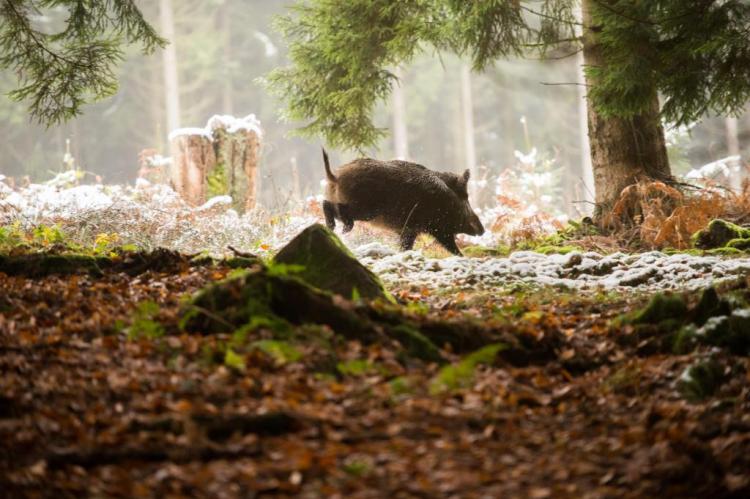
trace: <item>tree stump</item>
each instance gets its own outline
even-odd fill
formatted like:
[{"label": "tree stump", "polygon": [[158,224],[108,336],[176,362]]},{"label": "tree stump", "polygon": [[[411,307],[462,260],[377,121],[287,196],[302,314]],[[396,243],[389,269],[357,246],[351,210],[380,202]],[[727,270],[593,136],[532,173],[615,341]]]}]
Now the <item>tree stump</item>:
[{"label": "tree stump", "polygon": [[232,197],[235,208],[241,212],[253,209],[257,202],[257,179],[261,134],[260,124],[253,114],[241,119],[225,115],[217,115],[208,120],[207,129],[211,131],[216,159],[215,171],[209,172],[208,183],[209,195],[218,195],[227,194]]},{"label": "tree stump", "polygon": [[172,153],[172,160],[169,177],[174,188],[189,204],[196,206],[206,202],[211,196],[228,195],[232,197],[235,209],[241,212],[253,209],[257,201],[257,175],[261,136],[260,124],[253,114],[243,118],[216,115],[209,120],[205,128],[188,128],[175,130],[170,135],[170,145]]},{"label": "tree stump", "polygon": [[207,194],[206,181],[208,172],[213,171],[216,166],[216,158],[211,136],[203,128],[187,128],[175,130],[169,136],[172,155],[172,163],[169,170],[171,183],[176,192],[190,205],[195,206],[205,203]]}]

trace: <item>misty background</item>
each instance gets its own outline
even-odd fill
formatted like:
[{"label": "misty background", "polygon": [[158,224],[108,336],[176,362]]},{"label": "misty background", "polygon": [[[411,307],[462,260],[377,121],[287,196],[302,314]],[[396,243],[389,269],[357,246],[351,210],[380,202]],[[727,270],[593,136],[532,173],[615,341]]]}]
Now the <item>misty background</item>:
[{"label": "misty background", "polygon": [[[320,193],[323,170],[320,151],[322,141],[290,137],[290,133],[298,124],[282,122],[281,103],[267,93],[258,80],[272,69],[287,64],[285,45],[272,26],[274,16],[285,14],[292,0],[161,0],[139,3],[144,15],[160,33],[173,42],[168,49],[146,57],[131,46],[119,68],[120,91],[114,97],[83,108],[83,115],[63,125],[48,128],[29,122],[26,104],[0,98],[0,124],[4,154],[0,155],[0,173],[13,177],[29,177],[32,182],[44,181],[67,167],[62,160],[68,146],[77,166],[99,177],[103,183],[134,182],[138,171],[138,154],[149,147],[164,155],[169,155],[168,132],[177,127],[203,127],[213,114],[257,115],[264,131],[260,167],[260,202],[267,210],[285,210],[298,198]],[[383,160],[401,156],[434,169],[459,172],[475,163],[480,178],[489,181],[524,162],[515,151],[527,155],[536,149],[534,168],[545,170],[553,181],[546,186],[551,205],[570,215],[580,214],[581,200],[591,197],[585,184],[587,164],[582,116],[584,87],[580,85],[579,54],[558,53],[550,61],[526,60],[501,61],[482,74],[470,73],[467,64],[455,56],[428,51],[407,66],[396,69],[402,81],[390,101],[377,108],[376,123],[391,130],[378,149],[366,153]],[[738,118],[710,117],[693,127],[690,134],[671,139],[672,170],[676,174],[734,154],[750,159],[750,112]],[[52,30],[66,18],[65,10],[51,11],[37,21]],[[5,94],[18,85],[14,73],[0,71],[0,93]],[[352,151],[329,151],[335,166],[356,157]],[[493,189],[488,189],[479,197],[479,204],[492,204]],[[293,179],[294,164],[299,172],[298,184]]]}]

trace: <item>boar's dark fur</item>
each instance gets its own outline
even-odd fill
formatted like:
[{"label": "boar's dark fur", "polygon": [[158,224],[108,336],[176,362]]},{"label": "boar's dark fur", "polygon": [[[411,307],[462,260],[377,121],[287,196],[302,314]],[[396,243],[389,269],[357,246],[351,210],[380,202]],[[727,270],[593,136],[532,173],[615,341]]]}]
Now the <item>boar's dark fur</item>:
[{"label": "boar's dark fur", "polygon": [[455,234],[482,235],[485,229],[469,204],[467,188],[469,177],[468,169],[463,175],[432,171],[421,165],[404,161],[380,161],[372,159],[357,159],[339,168],[335,175],[331,170],[327,154],[324,149],[323,156],[327,176],[326,199],[323,204],[327,227],[335,229],[335,218],[344,224],[344,232],[350,231],[355,221],[366,221],[395,231],[399,236],[402,250],[411,249],[419,233],[430,234],[451,253],[461,254],[455,242]]}]

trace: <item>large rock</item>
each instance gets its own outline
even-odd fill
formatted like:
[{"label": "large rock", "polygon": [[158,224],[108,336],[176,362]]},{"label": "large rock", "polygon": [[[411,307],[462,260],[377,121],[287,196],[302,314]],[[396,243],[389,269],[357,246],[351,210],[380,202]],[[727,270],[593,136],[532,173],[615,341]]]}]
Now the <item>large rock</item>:
[{"label": "large rock", "polygon": [[392,301],[392,297],[388,294],[379,278],[358,261],[334,233],[321,224],[315,224],[306,228],[283,248],[279,252],[274,259],[274,263],[301,266],[300,272],[294,274],[313,286],[342,296],[348,299],[357,296],[370,300],[380,298]]}]

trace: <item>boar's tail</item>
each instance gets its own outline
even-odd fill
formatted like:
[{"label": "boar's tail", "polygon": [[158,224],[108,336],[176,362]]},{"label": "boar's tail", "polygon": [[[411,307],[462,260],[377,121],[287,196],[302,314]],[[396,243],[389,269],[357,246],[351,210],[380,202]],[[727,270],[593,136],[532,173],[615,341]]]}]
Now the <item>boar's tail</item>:
[{"label": "boar's tail", "polygon": [[329,158],[327,153],[325,149],[323,147],[322,149],[323,159],[327,177],[330,182],[335,182],[338,180],[337,179],[332,172],[330,166]]}]

